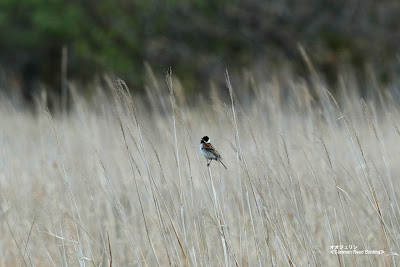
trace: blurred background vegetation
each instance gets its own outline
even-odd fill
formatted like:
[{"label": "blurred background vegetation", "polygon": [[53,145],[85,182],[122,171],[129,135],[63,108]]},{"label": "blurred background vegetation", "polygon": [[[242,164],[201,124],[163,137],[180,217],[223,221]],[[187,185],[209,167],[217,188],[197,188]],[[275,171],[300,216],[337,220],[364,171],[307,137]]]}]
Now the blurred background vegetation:
[{"label": "blurred background vegetation", "polygon": [[124,79],[133,90],[142,90],[144,82],[145,63],[149,63],[156,73],[161,73],[171,66],[187,91],[208,88],[210,80],[223,80],[223,72],[226,67],[232,72],[239,72],[244,69],[255,69],[262,65],[266,71],[288,68],[296,75],[303,76],[307,71],[298,48],[298,43],[304,47],[316,68],[322,73],[328,83],[335,84],[339,67],[349,66],[362,78],[368,65],[382,82],[392,82],[400,77],[399,54],[400,28],[400,0],[250,0],[244,1],[174,0],[28,0],[0,0],[0,88],[9,90],[20,89],[28,99],[40,84],[57,93],[61,88],[62,50],[67,51],[68,80],[88,85],[97,76],[101,77],[105,73],[112,73]]}]

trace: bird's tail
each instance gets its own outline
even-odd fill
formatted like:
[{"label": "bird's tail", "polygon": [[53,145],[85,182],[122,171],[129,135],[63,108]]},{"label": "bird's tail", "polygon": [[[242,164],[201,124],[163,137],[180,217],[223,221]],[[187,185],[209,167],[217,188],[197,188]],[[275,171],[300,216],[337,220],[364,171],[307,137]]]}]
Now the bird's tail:
[{"label": "bird's tail", "polygon": [[224,164],[220,158],[218,160],[221,164],[224,168],[225,167],[226,170],[227,168]]}]

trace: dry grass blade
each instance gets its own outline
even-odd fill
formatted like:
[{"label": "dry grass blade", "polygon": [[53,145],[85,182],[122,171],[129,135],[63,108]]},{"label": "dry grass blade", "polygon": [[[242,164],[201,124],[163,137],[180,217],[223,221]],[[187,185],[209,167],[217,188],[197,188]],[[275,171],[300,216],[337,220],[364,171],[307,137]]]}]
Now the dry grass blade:
[{"label": "dry grass blade", "polygon": [[110,259],[110,265],[108,266],[112,267],[113,258],[112,255],[110,240],[109,235],[107,230],[107,236],[108,244]]},{"label": "dry grass blade", "polygon": [[[292,80],[290,74],[261,81],[255,74],[245,72],[244,80],[225,71],[225,86],[212,83],[211,95],[186,96],[182,83],[168,71],[163,84],[148,66],[147,94],[138,94],[118,78],[114,84],[109,80],[111,98],[106,97],[107,88],[100,88],[90,103],[80,99],[78,87],[71,92],[76,104],[67,115],[43,111],[34,115],[21,112],[0,97],[0,118],[5,126],[0,129],[0,199],[2,236],[0,246],[7,249],[0,250],[0,266],[85,266],[89,260],[93,266],[311,266],[399,266],[400,218],[398,202],[400,148],[400,109],[391,97],[379,92],[373,92],[379,99],[368,98],[361,102],[354,82],[345,75],[340,76],[339,94],[330,94],[304,49],[300,48],[311,75],[310,82]],[[228,169],[217,163],[207,168],[199,147],[199,139],[205,135],[210,137]],[[374,80],[373,90],[383,87]],[[354,251],[362,251],[364,256],[356,255]],[[346,250],[339,245],[355,247]]]}]

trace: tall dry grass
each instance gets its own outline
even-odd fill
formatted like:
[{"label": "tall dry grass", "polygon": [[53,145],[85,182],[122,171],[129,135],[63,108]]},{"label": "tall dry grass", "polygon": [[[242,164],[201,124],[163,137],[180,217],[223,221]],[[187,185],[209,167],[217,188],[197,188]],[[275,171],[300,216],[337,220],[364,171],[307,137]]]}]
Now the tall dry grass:
[{"label": "tall dry grass", "polygon": [[[311,84],[284,77],[261,80],[248,73],[232,82],[226,74],[227,87],[222,90],[212,88],[209,95],[187,99],[178,81],[168,73],[166,83],[160,82],[149,69],[149,81],[145,96],[131,95],[122,81],[117,80],[110,91],[100,87],[93,102],[87,102],[75,95],[73,108],[69,114],[50,114],[38,100],[38,113],[34,115],[16,109],[4,98],[0,107],[0,190],[0,266],[302,266],[392,266],[399,264],[400,222],[399,189],[400,164],[400,109],[387,89],[371,82],[364,101],[350,76],[343,75],[335,100],[314,71]],[[207,134],[223,157],[227,170],[214,161],[209,169],[199,149],[200,138]],[[384,250],[383,255],[335,255],[330,251],[333,245],[357,246],[357,250]]]}]

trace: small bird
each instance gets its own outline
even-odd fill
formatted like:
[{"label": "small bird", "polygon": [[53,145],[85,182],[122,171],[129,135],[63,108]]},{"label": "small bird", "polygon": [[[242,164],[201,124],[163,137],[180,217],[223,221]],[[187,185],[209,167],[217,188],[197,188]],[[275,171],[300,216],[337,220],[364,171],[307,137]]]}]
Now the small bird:
[{"label": "small bird", "polygon": [[[214,160],[219,161],[226,170],[227,168],[223,163],[220,155],[215,149],[210,142],[210,138],[208,136],[204,136],[201,140],[200,145],[200,149],[202,153],[207,160],[207,165],[209,168],[209,166],[213,159]],[[209,159],[210,161],[209,163],[208,161]]]}]

